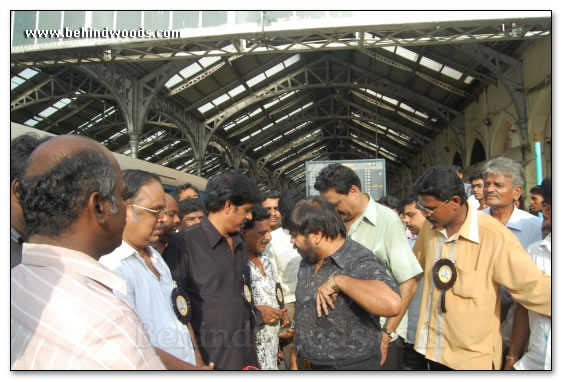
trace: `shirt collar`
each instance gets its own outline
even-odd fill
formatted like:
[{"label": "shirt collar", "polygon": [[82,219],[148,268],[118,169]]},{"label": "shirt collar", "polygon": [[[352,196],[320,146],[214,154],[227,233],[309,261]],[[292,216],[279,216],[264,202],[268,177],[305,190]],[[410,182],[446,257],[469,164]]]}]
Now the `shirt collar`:
[{"label": "shirt collar", "polygon": [[[482,211],[475,210],[466,202],[467,211],[467,215],[464,221],[457,232],[453,236],[457,235],[458,237],[462,237],[468,240],[476,243],[480,243],[479,233],[478,226],[478,215]],[[445,227],[438,232],[442,233],[447,238]]]},{"label": "shirt collar", "polygon": [[[202,228],[208,240],[211,247],[214,248],[220,243],[222,239],[226,240],[224,237],[209,220],[206,216],[203,216],[200,222]],[[240,234],[241,233],[237,233],[232,236],[233,243],[233,247],[236,251],[238,245],[242,244],[242,238]]]},{"label": "shirt collar", "polygon": [[351,239],[347,238],[346,239],[344,243],[335,253],[330,256],[329,256],[334,262],[337,266],[343,269],[346,261],[345,255],[349,252],[349,248],[351,244]]},{"label": "shirt collar", "polygon": [[546,238],[541,241],[539,245],[540,247],[545,249],[549,251],[551,254],[551,233],[549,233],[546,237]]},{"label": "shirt collar", "polygon": [[23,236],[14,226],[10,225],[10,229],[11,239],[15,242],[19,242],[17,243],[22,244],[25,240],[25,238]]},{"label": "shirt collar", "polygon": [[349,233],[353,233],[356,229],[361,223],[365,219],[370,223],[375,226],[376,224],[376,213],[377,207],[376,203],[371,198],[368,193],[362,193],[368,197],[368,203],[366,207],[363,211],[361,215],[352,225],[349,230]]},{"label": "shirt collar", "polygon": [[[524,222],[529,216],[533,216],[525,211],[521,210],[515,206],[514,206],[513,210],[509,219],[506,224],[506,227],[515,230],[522,231],[525,229]],[[490,206],[482,211],[492,216]]]},{"label": "shirt collar", "polygon": [[59,268],[69,272],[73,272],[96,281],[117,292],[127,295],[127,288],[126,283],[121,277],[114,273],[94,259],[86,254],[81,252],[61,247],[43,244],[39,244],[23,243],[22,264],[31,266]]},{"label": "shirt collar", "polygon": [[[125,259],[130,256],[134,256],[144,264],[144,260],[138,252],[138,251],[131,246],[126,241],[122,240],[122,244],[111,254],[118,260],[121,261]],[[147,249],[153,258],[157,252],[152,246],[146,246]]]}]

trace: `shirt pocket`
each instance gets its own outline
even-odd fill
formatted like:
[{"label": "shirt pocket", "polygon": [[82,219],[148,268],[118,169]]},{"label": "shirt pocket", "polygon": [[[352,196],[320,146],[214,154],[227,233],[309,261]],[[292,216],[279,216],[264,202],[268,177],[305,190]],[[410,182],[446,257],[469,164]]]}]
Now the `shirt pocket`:
[{"label": "shirt pocket", "polygon": [[452,288],[452,292],[456,295],[463,298],[476,298],[476,293],[477,271],[473,270],[466,270],[456,266],[457,278]]}]

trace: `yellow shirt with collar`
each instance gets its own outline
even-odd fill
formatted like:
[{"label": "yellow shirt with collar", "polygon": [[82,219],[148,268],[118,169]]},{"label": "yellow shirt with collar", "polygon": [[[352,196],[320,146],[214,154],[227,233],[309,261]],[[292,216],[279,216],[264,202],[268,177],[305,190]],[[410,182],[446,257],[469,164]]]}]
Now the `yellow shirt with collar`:
[{"label": "yellow shirt with collar", "polygon": [[[425,222],[413,250],[424,270],[423,290],[415,344],[415,349],[429,359],[455,369],[471,369],[476,370],[499,369],[501,365],[502,345],[500,330],[500,285],[504,285],[515,299],[528,309],[550,317],[551,313],[551,277],[539,270],[531,260],[513,233],[493,218],[468,206],[467,216],[458,232],[447,238],[445,229],[436,229],[429,222]],[[447,290],[445,300],[447,313],[441,313],[440,302],[441,291],[436,288],[432,280],[432,267],[439,258],[448,258],[455,263],[458,278],[451,289]]]}]

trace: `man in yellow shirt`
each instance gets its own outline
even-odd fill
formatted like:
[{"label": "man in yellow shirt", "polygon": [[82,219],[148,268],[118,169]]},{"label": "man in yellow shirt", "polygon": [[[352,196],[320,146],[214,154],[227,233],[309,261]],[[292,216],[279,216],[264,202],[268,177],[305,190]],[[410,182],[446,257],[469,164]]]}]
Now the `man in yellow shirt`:
[{"label": "man in yellow shirt", "polygon": [[500,331],[500,286],[504,285],[516,301],[530,310],[551,317],[551,278],[535,266],[512,232],[490,216],[469,207],[463,183],[449,167],[437,166],[428,170],[416,181],[414,188],[419,200],[417,206],[427,218],[413,250],[424,270],[423,291],[415,344],[415,350],[423,354],[430,362],[431,370],[446,369],[497,369],[501,368],[502,346]]}]

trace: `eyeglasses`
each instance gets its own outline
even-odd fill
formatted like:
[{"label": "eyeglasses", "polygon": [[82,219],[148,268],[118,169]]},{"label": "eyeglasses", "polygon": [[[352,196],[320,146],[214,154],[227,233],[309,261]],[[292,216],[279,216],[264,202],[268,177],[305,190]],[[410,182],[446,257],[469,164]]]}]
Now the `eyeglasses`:
[{"label": "eyeglasses", "polygon": [[433,209],[430,209],[423,206],[418,202],[416,202],[416,206],[422,213],[427,215],[430,216],[437,211],[437,210],[450,201],[449,199]]},{"label": "eyeglasses", "polygon": [[163,214],[168,214],[168,210],[166,209],[162,209],[156,210],[141,206],[134,204],[130,204],[135,207],[140,208],[149,212],[156,217],[158,217],[162,215]]}]

